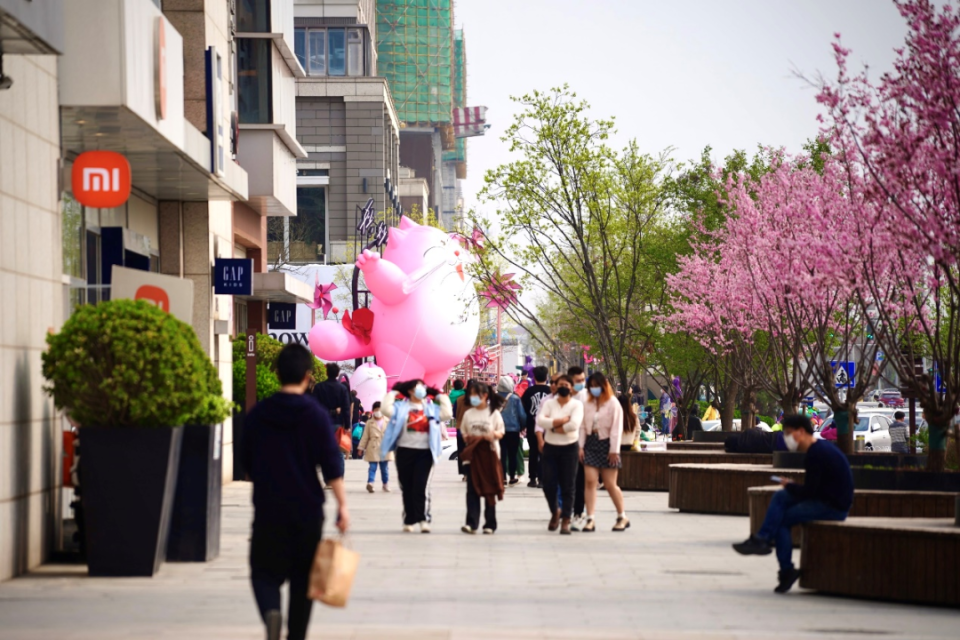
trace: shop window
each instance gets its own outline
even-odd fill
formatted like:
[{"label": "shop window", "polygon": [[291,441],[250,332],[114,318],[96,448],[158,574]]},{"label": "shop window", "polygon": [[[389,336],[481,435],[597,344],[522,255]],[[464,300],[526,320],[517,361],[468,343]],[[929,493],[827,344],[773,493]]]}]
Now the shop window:
[{"label": "shop window", "polygon": [[272,124],[272,42],[268,39],[238,39],[238,67],[239,113],[240,122],[247,124]]},{"label": "shop window", "polygon": [[270,4],[269,0],[237,0],[237,28],[239,33],[266,33],[270,32]]},{"label": "shop window", "polygon": [[345,29],[330,28],[326,29],[320,28],[316,29],[299,28],[295,29],[295,48],[297,56],[307,73],[312,76],[364,76],[364,35],[362,30],[357,28]]}]

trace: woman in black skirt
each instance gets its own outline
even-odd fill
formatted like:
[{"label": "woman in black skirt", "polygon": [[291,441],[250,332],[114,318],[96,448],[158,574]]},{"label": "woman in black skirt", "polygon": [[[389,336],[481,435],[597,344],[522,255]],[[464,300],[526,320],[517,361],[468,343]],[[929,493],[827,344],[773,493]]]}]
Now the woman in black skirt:
[{"label": "woman in black skirt", "polygon": [[625,513],[622,493],[617,484],[618,471],[621,465],[620,446],[624,429],[624,417],[622,408],[609,382],[603,374],[595,372],[587,380],[588,397],[584,405],[584,417],[580,431],[580,454],[584,465],[585,481],[585,498],[587,513],[587,522],[582,532],[595,532],[594,516],[598,484],[601,478],[615,506],[618,516],[613,531],[623,531],[631,525]]}]

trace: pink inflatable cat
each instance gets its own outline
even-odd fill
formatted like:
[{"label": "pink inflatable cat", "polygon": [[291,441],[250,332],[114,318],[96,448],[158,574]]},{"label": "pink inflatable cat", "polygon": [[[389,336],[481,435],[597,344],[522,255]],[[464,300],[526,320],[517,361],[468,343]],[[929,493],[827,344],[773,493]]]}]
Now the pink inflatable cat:
[{"label": "pink inflatable cat", "polygon": [[323,360],[336,361],[375,356],[377,364],[386,372],[389,386],[398,381],[421,378],[431,386],[441,387],[448,378],[450,370],[462,361],[474,346],[479,330],[479,309],[474,282],[464,268],[470,258],[468,252],[446,233],[433,227],[419,225],[403,216],[399,226],[390,229],[383,256],[365,250],[356,263],[373,298],[370,304],[373,320],[369,343],[334,320],[318,322],[309,333],[309,345],[314,354]]}]

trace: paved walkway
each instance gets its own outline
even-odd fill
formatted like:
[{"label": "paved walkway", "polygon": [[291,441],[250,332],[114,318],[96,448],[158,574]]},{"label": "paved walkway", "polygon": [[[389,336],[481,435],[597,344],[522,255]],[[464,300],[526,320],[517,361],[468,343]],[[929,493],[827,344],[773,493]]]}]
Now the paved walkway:
[{"label": "paved walkway", "polygon": [[[787,596],[774,595],[775,563],[772,557],[737,557],[729,544],[747,536],[747,517],[683,515],[667,509],[666,493],[629,493],[626,500],[634,527],[620,535],[610,531],[615,516],[608,498],[601,494],[598,533],[567,536],[546,533],[545,503],[540,492],[524,487],[512,488],[499,508],[500,530],[495,536],[468,536],[458,532],[464,515],[463,487],[453,463],[443,462],[434,479],[434,532],[429,535],[400,533],[400,493],[368,495],[364,490],[365,464],[350,461],[347,470],[353,524],[352,544],[363,556],[352,600],[344,611],[315,606],[311,639],[377,639],[604,638],[682,639],[763,638],[958,638],[960,619],[957,611],[824,597],[797,589]],[[0,639],[106,640],[140,638],[221,639],[257,640],[263,636],[248,583],[245,558],[250,517],[249,485],[235,482],[224,489],[222,556],[209,564],[166,564],[153,579],[99,579],[86,577],[81,567],[46,566],[31,575],[0,584]]]}]

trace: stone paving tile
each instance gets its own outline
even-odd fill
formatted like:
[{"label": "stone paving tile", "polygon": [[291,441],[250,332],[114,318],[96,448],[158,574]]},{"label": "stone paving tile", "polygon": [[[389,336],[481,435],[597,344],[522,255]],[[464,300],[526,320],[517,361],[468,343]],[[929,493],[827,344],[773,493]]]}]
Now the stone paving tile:
[{"label": "stone paving tile", "polygon": [[[429,535],[400,533],[400,492],[367,494],[364,489],[365,463],[348,462],[348,489],[354,528],[348,542],[363,556],[352,599],[346,610],[315,606],[310,638],[354,640],[379,639],[474,640],[496,638],[580,640],[589,638],[651,640],[801,639],[869,637],[923,639],[959,637],[956,611],[826,597],[798,590],[784,597],[773,594],[776,566],[773,558],[743,558],[733,553],[729,544],[747,536],[747,517],[678,514],[668,509],[666,493],[628,493],[627,506],[633,525],[625,534],[609,531],[616,516],[606,493],[599,496],[597,533],[562,536],[546,532],[546,507],[541,493],[523,486],[511,488],[497,510],[501,528],[495,536],[466,536],[458,531],[464,516],[464,488],[452,463],[442,463],[434,478],[434,532]],[[81,567],[49,565],[21,578],[0,584],[0,639],[116,640],[132,638],[225,639],[253,640],[263,637],[247,578],[246,557],[251,513],[249,484],[235,482],[224,489],[221,557],[208,564],[166,564],[153,579],[104,579],[87,577]]]}]

